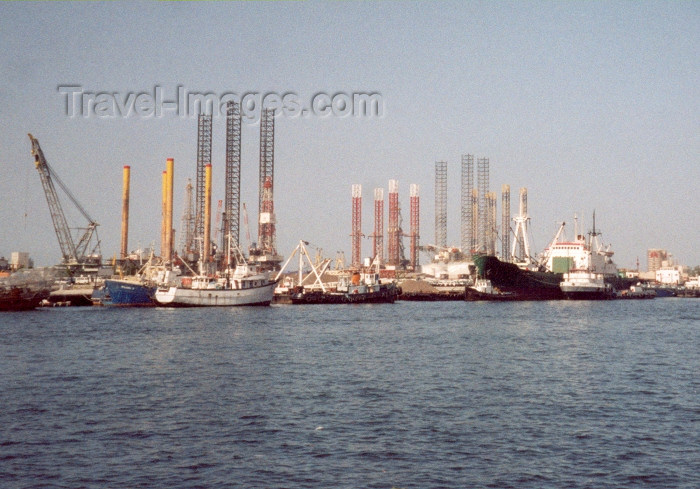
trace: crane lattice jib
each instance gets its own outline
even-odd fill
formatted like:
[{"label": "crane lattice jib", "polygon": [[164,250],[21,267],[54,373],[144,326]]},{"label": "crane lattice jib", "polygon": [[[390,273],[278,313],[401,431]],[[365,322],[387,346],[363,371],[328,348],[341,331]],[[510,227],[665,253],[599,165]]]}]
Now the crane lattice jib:
[{"label": "crane lattice jib", "polygon": [[75,246],[63,211],[55,189],[51,175],[51,170],[47,163],[37,140],[30,133],[29,137],[32,144],[32,149],[31,153],[35,159],[35,164],[39,174],[50,211],[54,228],[59,242],[64,262],[77,262]]},{"label": "crane lattice jib", "polygon": [[[98,225],[89,215],[65,185],[47,163],[37,139],[30,134],[29,135],[32,146],[31,154],[35,157],[35,165],[38,170],[49,208],[63,258],[65,263],[78,263],[84,261],[88,245]],[[73,239],[63,210],[54,185],[54,179],[88,222],[87,228],[76,245]]]}]

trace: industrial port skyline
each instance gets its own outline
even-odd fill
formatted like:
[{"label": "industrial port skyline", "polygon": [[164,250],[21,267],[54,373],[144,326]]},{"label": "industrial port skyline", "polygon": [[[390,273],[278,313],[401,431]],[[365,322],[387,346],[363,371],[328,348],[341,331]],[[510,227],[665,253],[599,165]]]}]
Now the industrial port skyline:
[{"label": "industrial port skyline", "polygon": [[[308,2],[300,5],[247,3],[161,5],[5,4],[0,39],[4,45],[1,99],[3,165],[0,254],[27,250],[39,266],[58,263],[60,253],[26,135],[30,131],[41,142],[46,158],[98,223],[104,258],[119,254],[122,166],[132,166],[130,249],[160,244],[160,177],[167,158],[175,158],[174,225],[179,234],[186,181],[196,177],[197,117],[162,116],[127,117],[67,116],[67,95],[57,87],[81,87],[82,92],[119,94],[120,103],[136,103],[137,96],[159,85],[168,103],[181,86],[194,93],[255,93],[296,94],[301,108],[312,106],[316,94],[380,94],[383,113],[371,118],[332,112],[310,117],[285,114],[275,120],[275,204],[278,252],[286,256],[300,239],[310,240],[332,258],[341,249],[350,261],[351,185],[363,185],[362,232],[372,234],[372,191],[396,178],[404,223],[408,228],[409,184],[421,186],[420,244],[434,243],[434,162],[448,161],[447,243],[460,246],[460,169],[462,154],[490,159],[490,191],[500,194],[501,184],[528,188],[533,248],[541,252],[563,221],[571,222],[575,212],[588,226],[594,209],[605,241],[612,244],[618,266],[633,269],[637,258],[644,269],[647,248],[667,248],[682,265],[700,265],[697,183],[700,179],[698,123],[697,52],[700,7],[692,3],[519,4],[461,3],[343,3]],[[241,127],[241,201],[248,204],[252,241],[256,241],[260,126],[254,121]],[[214,200],[224,199],[225,117],[213,119],[212,153]],[[362,239],[362,256],[370,256],[371,238]],[[52,28],[40,31],[28,27],[38,23]],[[313,21],[320,18],[338,20],[329,24]]]}]

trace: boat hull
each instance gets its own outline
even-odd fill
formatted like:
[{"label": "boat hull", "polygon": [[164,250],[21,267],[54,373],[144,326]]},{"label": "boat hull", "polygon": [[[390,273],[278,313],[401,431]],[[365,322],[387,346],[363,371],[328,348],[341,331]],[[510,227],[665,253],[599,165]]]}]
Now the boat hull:
[{"label": "boat hull", "polygon": [[32,310],[38,307],[42,301],[48,298],[50,293],[49,289],[43,289],[35,290],[23,287],[12,287],[0,292],[0,311],[19,311]]},{"label": "boat hull", "polygon": [[565,279],[561,282],[560,287],[566,299],[581,300],[604,300],[614,298],[614,288],[605,282],[604,275],[583,270],[578,270],[563,274]]},{"label": "boat hull", "polygon": [[471,287],[467,287],[465,293],[464,300],[469,301],[508,301],[521,300],[516,294],[512,293],[484,293],[477,290]]},{"label": "boat hull", "polygon": [[612,299],[615,297],[609,291],[597,289],[588,289],[577,287],[568,288],[562,287],[562,291],[564,295],[565,299],[574,300],[605,300]]},{"label": "boat hull", "polygon": [[149,286],[141,283],[125,280],[121,280],[107,279],[105,285],[106,296],[102,304],[105,305],[127,307],[151,307],[156,305],[153,299],[156,290],[156,286]]},{"label": "boat hull", "polygon": [[215,307],[238,306],[267,306],[272,302],[276,282],[272,282],[267,285],[241,289],[193,289],[174,286],[156,289],[155,298],[157,305],[173,307]]},{"label": "boat hull", "polygon": [[398,296],[399,290],[394,284],[385,284],[368,287],[361,286],[348,292],[301,292],[291,295],[290,300],[292,304],[338,304],[347,303],[354,304],[377,303],[394,303]]},{"label": "boat hull", "polygon": [[498,288],[502,293],[512,294],[507,300],[559,300],[564,298],[560,285],[563,276],[557,273],[522,270],[516,264],[501,262],[496,256],[484,255],[475,255],[473,259],[480,277],[490,280],[494,287]]},{"label": "boat hull", "polygon": [[660,298],[669,297],[673,297],[677,296],[677,292],[675,289],[668,287],[648,287],[648,289],[654,291],[655,297]]}]

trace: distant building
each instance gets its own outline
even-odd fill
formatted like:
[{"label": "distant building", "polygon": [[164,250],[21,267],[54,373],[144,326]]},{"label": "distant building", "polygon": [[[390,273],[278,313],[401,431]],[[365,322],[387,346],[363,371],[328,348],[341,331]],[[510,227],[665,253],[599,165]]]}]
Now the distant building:
[{"label": "distant building", "polygon": [[682,268],[680,267],[673,268],[669,267],[665,267],[658,270],[656,270],[656,281],[663,284],[670,284],[677,285],[683,283]]},{"label": "distant building", "polygon": [[685,287],[689,289],[700,289],[700,276],[696,277],[694,277],[694,278],[685,282]]},{"label": "distant building", "polygon": [[647,249],[647,272],[655,272],[663,267],[663,262],[668,260],[668,252],[663,249]]},{"label": "distant building", "polygon": [[656,279],[656,274],[655,270],[650,272],[639,272],[639,274],[637,278],[640,280],[651,281],[655,281]]},{"label": "distant building", "polygon": [[24,268],[31,268],[32,264],[32,261],[29,256],[29,252],[11,252],[11,259],[10,263],[12,270],[18,270]]},{"label": "distant building", "polygon": [[618,271],[618,275],[625,278],[639,278],[641,273],[637,270],[619,269]]}]

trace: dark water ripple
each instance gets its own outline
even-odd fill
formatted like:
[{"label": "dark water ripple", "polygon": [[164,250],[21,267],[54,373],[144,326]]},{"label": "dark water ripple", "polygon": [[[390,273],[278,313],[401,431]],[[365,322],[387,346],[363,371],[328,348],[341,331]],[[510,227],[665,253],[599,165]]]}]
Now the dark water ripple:
[{"label": "dark water ripple", "polygon": [[503,488],[700,488],[700,300],[662,299],[653,301],[571,302],[503,304],[443,304],[399,303],[392,305],[320,307],[313,306],[200,310],[165,310],[55,309],[0,316],[0,486],[16,488]]}]

